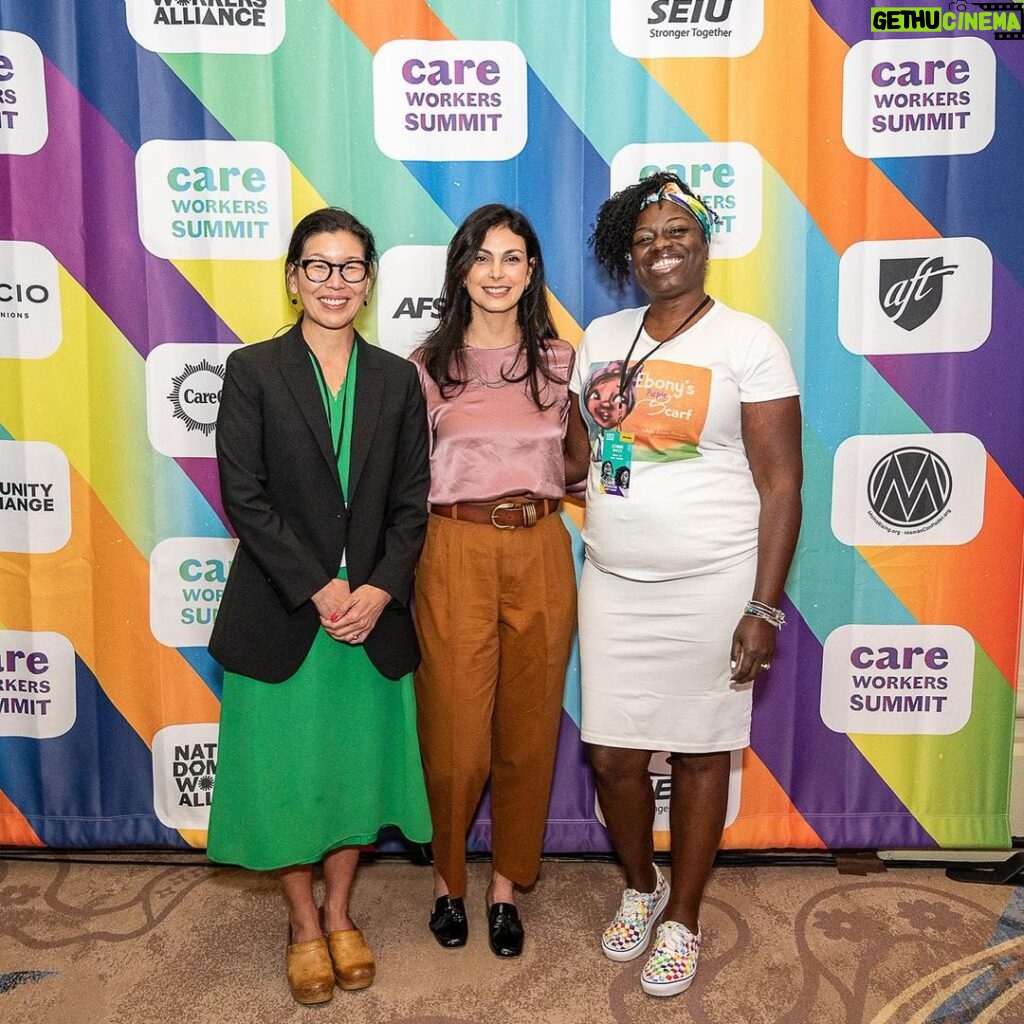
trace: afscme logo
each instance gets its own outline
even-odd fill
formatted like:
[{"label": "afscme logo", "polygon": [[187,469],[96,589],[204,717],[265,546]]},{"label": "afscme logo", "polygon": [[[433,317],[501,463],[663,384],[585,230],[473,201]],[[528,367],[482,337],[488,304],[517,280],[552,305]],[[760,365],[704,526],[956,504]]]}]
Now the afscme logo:
[{"label": "afscme logo", "polygon": [[868,479],[867,494],[871,509],[884,521],[894,526],[905,528],[926,524],[940,514],[948,505],[952,491],[952,475],[947,463],[931,449],[908,446],[889,452],[874,466]]},{"label": "afscme logo", "polygon": [[397,320],[403,317],[408,317],[412,319],[421,319],[427,315],[435,319],[440,317],[440,297],[426,296],[424,297],[403,297],[391,318]]}]

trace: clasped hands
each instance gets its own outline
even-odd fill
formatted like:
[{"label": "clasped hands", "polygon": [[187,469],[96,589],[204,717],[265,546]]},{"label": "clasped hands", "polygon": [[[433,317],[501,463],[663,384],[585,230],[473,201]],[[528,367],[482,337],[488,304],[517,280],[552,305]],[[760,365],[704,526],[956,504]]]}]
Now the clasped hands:
[{"label": "clasped hands", "polygon": [[367,583],[351,591],[347,581],[335,578],[311,598],[320,616],[321,623],[326,632],[336,641],[357,644],[363,642],[376,623],[380,615],[392,598],[387,592]]}]

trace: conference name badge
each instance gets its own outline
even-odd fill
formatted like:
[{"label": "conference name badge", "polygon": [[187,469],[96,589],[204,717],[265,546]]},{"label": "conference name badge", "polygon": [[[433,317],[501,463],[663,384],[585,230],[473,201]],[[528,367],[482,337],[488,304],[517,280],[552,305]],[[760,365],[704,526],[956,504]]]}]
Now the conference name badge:
[{"label": "conference name badge", "polygon": [[635,436],[633,432],[607,431],[602,435],[601,452],[601,468],[599,480],[600,493],[623,497],[628,497]]}]

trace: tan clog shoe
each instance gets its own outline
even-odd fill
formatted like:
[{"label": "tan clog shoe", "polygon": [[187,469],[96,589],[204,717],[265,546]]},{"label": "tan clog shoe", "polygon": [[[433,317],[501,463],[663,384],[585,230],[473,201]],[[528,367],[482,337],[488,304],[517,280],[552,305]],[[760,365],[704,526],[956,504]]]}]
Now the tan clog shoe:
[{"label": "tan clog shoe", "polygon": [[327,941],[334,972],[334,979],[342,990],[356,990],[366,988],[372,984],[375,974],[375,963],[373,955],[360,930],[353,929],[327,932]]}]

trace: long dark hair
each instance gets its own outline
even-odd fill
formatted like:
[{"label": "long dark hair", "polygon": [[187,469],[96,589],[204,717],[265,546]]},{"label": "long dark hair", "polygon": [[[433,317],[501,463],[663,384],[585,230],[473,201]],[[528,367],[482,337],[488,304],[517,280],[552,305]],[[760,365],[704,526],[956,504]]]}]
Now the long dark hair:
[{"label": "long dark hair", "polygon": [[[440,321],[421,347],[423,365],[445,399],[464,388],[470,380],[466,366],[464,337],[472,318],[472,303],[464,283],[488,231],[497,227],[505,227],[523,239],[532,276],[517,305],[517,320],[521,336],[519,354],[503,378],[510,384],[529,380],[531,398],[539,409],[547,408],[542,399],[543,382],[566,383],[549,369],[546,355],[548,340],[557,336],[547,299],[543,261],[539,240],[531,224],[523,214],[505,205],[488,204],[472,212],[459,227],[448,246],[444,286],[440,296]],[[525,356],[525,367],[519,376],[513,375]]]}]

